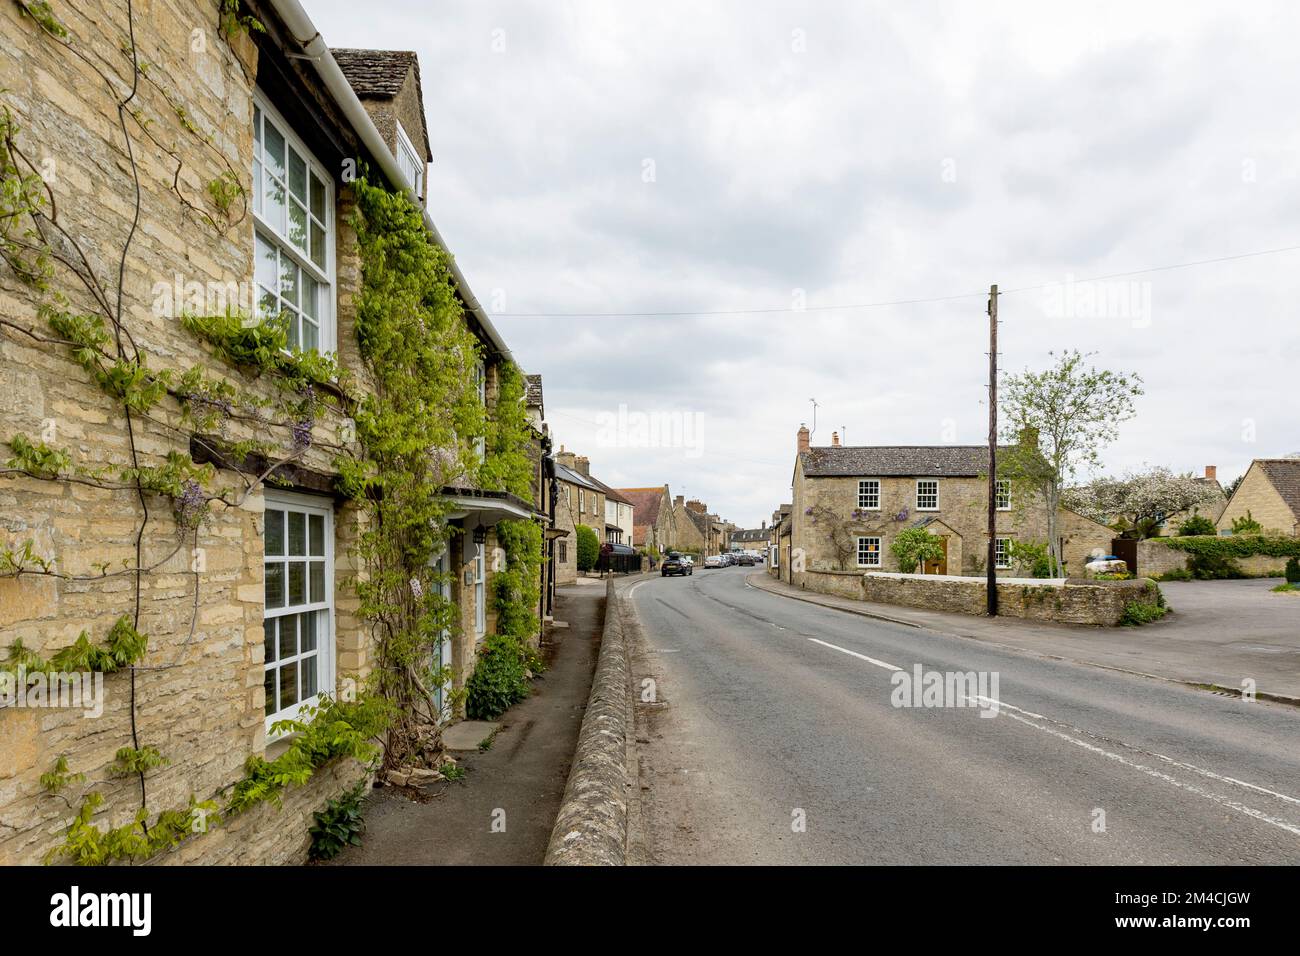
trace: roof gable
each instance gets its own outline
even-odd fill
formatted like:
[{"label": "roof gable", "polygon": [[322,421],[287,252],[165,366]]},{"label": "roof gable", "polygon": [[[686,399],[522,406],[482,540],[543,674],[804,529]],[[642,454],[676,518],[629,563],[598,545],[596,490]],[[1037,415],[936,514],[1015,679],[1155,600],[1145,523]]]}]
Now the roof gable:
[{"label": "roof gable", "polygon": [[1298,522],[1300,522],[1300,458],[1287,458],[1283,459],[1257,459],[1256,463]]}]

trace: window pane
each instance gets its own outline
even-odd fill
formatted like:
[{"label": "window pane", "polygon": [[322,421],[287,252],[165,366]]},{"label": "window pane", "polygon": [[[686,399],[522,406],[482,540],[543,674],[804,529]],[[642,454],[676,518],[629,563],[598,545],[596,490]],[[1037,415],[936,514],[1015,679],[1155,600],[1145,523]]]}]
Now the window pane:
[{"label": "window pane", "polygon": [[276,627],[277,619],[274,618],[264,619],[264,660],[267,662],[273,662],[276,657]]},{"label": "window pane", "polygon": [[253,165],[252,189],[253,193],[253,207],[255,212],[262,213],[262,167],[260,161],[255,159]]},{"label": "window pane", "polygon": [[310,563],[310,599],[311,603],[324,602],[325,598],[325,583],[324,562],[314,561]]},{"label": "window pane", "polygon": [[293,148],[289,146],[288,155],[288,184],[291,195],[297,198],[305,204],[307,200],[306,164],[302,158]]},{"label": "window pane", "polygon": [[317,622],[319,612],[309,612],[299,616],[302,625],[301,632],[300,652],[305,654],[317,649]]},{"label": "window pane", "polygon": [[285,228],[285,205],[286,199],[283,183],[272,178],[268,169],[264,167],[264,175],[263,179],[265,195],[263,211],[263,216],[278,232],[283,232]]},{"label": "window pane", "polygon": [[298,615],[289,615],[280,619],[280,628],[279,643],[280,649],[279,658],[282,660],[296,655],[297,651],[296,645],[297,641],[297,627]]},{"label": "window pane", "polygon": [[310,226],[310,253],[312,261],[323,269],[325,268],[325,234],[323,228],[313,220]]},{"label": "window pane", "polygon": [[298,702],[300,698],[298,693],[297,670],[297,664],[293,663],[279,669],[280,681],[280,709],[286,708]]},{"label": "window pane", "polygon": [[304,314],[318,324],[318,303],[321,284],[316,282],[306,271],[300,270],[301,288],[301,308]]},{"label": "window pane", "polygon": [[306,562],[290,562],[288,569],[288,601],[290,605],[300,605],[306,603]]},{"label": "window pane", "polygon": [[309,532],[310,554],[314,556],[324,556],[324,516],[317,514],[308,515],[309,523]]},{"label": "window pane", "polygon": [[267,608],[278,608],[284,606],[284,566],[280,563],[265,564],[265,604]]},{"label": "window pane", "polygon": [[269,509],[265,511],[265,554],[270,555],[282,555],[284,546],[283,525],[284,514],[281,510]]},{"label": "window pane", "polygon": [[315,696],[318,691],[317,684],[317,659],[315,655],[301,661],[301,697],[305,700]]},{"label": "window pane", "polygon": [[300,347],[299,321],[299,317],[296,311],[287,308],[283,313],[288,324],[288,345],[290,349],[296,349]]},{"label": "window pane", "polygon": [[272,668],[265,671],[264,681],[265,699],[264,712],[266,716],[270,716],[278,709],[276,705],[276,669]]},{"label": "window pane", "polygon": [[267,170],[273,174],[276,178],[283,179],[285,175],[285,153],[286,143],[284,138],[273,122],[268,120],[265,124],[264,155]]},{"label": "window pane", "polygon": [[301,512],[288,512],[288,554],[295,556],[306,556],[306,515]]},{"label": "window pane", "polygon": [[254,143],[260,145],[262,139],[262,114],[259,107],[254,106],[253,123]]},{"label": "window pane", "polygon": [[298,293],[299,287],[299,271],[297,266],[287,255],[281,255],[280,260],[280,294],[283,301],[287,304],[297,307],[299,303]]},{"label": "window pane", "polygon": [[311,192],[310,199],[311,214],[323,223],[326,221],[325,186],[313,171],[310,175]]},{"label": "window pane", "polygon": [[278,286],[278,254],[275,247],[259,234],[256,239],[255,279],[258,283],[268,289],[275,290]]},{"label": "window pane", "polygon": [[319,350],[319,335],[317,326],[303,319],[299,347],[305,351],[315,349]]},{"label": "window pane", "polygon": [[304,251],[307,247],[307,219],[305,207],[296,200],[290,200],[288,212],[289,212],[288,237],[295,246]]}]

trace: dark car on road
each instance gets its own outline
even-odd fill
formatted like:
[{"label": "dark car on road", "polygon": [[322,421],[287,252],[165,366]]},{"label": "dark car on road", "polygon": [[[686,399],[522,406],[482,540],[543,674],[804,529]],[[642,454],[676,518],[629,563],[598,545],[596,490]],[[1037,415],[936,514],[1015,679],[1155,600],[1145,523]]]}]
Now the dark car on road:
[{"label": "dark car on road", "polygon": [[683,555],[671,551],[661,564],[661,576],[678,575],[693,575],[693,565],[684,559]]},{"label": "dark car on road", "polygon": [[737,565],[751,567],[755,565],[756,561],[753,555],[743,553],[736,556]]}]

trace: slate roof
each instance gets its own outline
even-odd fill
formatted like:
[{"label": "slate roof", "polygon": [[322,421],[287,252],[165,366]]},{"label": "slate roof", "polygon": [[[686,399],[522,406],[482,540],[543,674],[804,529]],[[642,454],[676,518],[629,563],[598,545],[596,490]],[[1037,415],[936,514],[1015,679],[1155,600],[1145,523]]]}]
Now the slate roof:
[{"label": "slate roof", "polygon": [[1300,458],[1284,458],[1280,459],[1258,459],[1257,462],[1279,495],[1291,510],[1297,521],[1300,522]]},{"label": "slate roof", "polygon": [[616,489],[611,487],[594,477],[588,476],[590,481],[597,485],[604,494],[608,500],[631,505],[633,503]]},{"label": "slate roof", "polygon": [[[852,476],[875,477],[972,477],[988,473],[988,453],[987,446],[938,445],[934,446],[825,446],[812,448],[800,455],[806,477],[843,477]],[[999,446],[999,451],[1011,452],[1015,446]]]},{"label": "slate roof", "polygon": [[769,538],[770,529],[750,529],[738,530],[732,533],[731,538],[732,542],[740,541],[751,542],[766,542]]},{"label": "slate roof", "polygon": [[599,492],[603,490],[600,486],[591,479],[574,470],[568,468],[557,461],[555,465],[556,479],[577,485]]},{"label": "slate roof", "polygon": [[389,99],[396,96],[413,65],[418,79],[418,59],[414,51],[374,50],[347,48],[331,48],[331,54],[359,98]]}]

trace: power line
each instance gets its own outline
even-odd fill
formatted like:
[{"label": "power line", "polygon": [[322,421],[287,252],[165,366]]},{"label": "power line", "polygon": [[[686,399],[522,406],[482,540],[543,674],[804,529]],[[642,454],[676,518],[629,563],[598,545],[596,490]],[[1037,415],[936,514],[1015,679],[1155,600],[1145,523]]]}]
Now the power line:
[{"label": "power line", "polygon": [[[620,312],[503,312],[496,315],[505,318],[626,318],[730,316],[816,312],[850,311],[899,306],[947,302],[987,297],[987,290],[951,295],[875,301],[862,303],[791,308],[766,308],[711,310],[687,310]],[[1070,280],[1074,284],[1103,281],[1291,252],[1300,251],[1300,244],[1284,247],[1223,256]],[[1041,290],[1060,285],[1059,280],[999,291],[1001,296]]]}]

